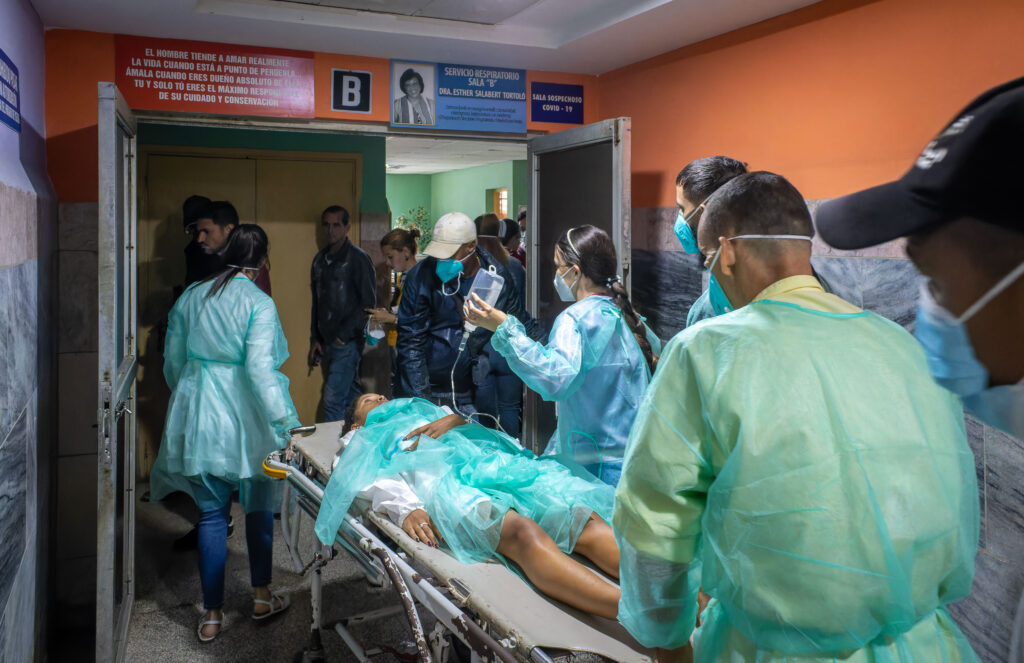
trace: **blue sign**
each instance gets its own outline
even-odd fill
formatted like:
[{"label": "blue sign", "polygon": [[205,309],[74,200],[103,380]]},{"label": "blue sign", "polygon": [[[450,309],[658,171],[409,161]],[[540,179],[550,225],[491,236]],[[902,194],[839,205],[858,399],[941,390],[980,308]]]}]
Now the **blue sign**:
[{"label": "blue sign", "polygon": [[584,93],[583,86],[578,85],[538,82],[531,82],[531,119],[535,122],[546,122],[576,124],[583,124],[584,119],[583,110],[583,101]]},{"label": "blue sign", "polygon": [[0,50],[0,121],[7,125],[16,131],[20,132],[21,121],[20,110],[20,90],[18,70],[14,64],[2,50]]},{"label": "blue sign", "polygon": [[526,70],[452,64],[430,64],[392,60],[392,125],[430,127],[447,130],[482,132],[526,133]]}]

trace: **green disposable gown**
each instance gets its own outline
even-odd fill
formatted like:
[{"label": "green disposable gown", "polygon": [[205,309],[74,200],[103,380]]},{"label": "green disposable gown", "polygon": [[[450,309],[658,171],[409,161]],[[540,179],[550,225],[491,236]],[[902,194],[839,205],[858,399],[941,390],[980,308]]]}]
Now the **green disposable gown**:
[{"label": "green disposable gown", "polygon": [[915,339],[898,325],[869,312],[831,313],[766,299],[684,330],[668,343],[634,425],[616,499],[613,525],[622,555],[620,620],[645,645],[673,648],[685,645],[694,629],[699,586],[714,599],[693,642],[696,662],[880,662],[954,663],[978,659],[943,606],[969,594],[978,540],[979,514],[974,460],[966,440],[962,410],[954,395],[934,384]]},{"label": "green disposable gown", "polygon": [[412,430],[446,415],[447,411],[422,399],[396,399],[375,407],[345,449],[329,480],[315,525],[317,535],[323,543],[332,544],[337,531],[357,493],[379,477],[401,475],[417,495],[455,557],[465,563],[482,561],[495,556],[504,517],[509,508],[535,521],[565,553],[570,553],[592,512],[609,521],[614,489],[578,467],[572,469],[554,458],[537,457],[508,436],[475,423],[457,427],[435,440],[422,435],[415,450],[406,452],[403,438]]},{"label": "green disposable gown", "polygon": [[[155,500],[179,489],[193,495],[192,484],[214,477],[240,489],[242,506],[249,512],[275,509],[276,494],[262,486],[254,487],[252,482],[271,482],[262,470],[262,462],[270,452],[288,445],[290,428],[300,425],[288,389],[288,379],[278,370],[288,356],[287,345],[273,300],[241,274],[229,281],[217,295],[207,297],[213,281],[197,283],[184,292],[170,312],[164,352],[164,375],[171,393],[159,454],[153,470],[150,489]],[[198,503],[201,510],[219,506]]]}]

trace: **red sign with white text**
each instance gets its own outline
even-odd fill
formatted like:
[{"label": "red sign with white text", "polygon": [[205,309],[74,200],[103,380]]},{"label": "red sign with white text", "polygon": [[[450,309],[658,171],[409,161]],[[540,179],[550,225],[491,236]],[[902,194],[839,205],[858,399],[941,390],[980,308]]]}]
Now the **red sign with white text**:
[{"label": "red sign with white text", "polygon": [[178,40],[116,35],[116,83],[131,108],[217,114],[309,118],[314,116],[314,61],[312,52]]}]

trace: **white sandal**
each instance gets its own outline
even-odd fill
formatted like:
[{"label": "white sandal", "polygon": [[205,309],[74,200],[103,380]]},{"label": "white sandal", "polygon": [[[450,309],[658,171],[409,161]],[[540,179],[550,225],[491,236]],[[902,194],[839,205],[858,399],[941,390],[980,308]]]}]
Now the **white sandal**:
[{"label": "white sandal", "polygon": [[[214,640],[220,633],[222,629],[222,619],[206,619],[206,613],[202,616],[197,629],[197,635],[200,641],[204,643]],[[203,629],[209,625],[215,625],[219,627],[213,635],[207,636],[203,634]]]},{"label": "white sandal", "polygon": [[280,613],[290,607],[290,599],[288,595],[272,594],[270,600],[257,599],[253,599],[253,604],[260,604],[267,605],[271,608],[266,612],[257,614],[254,611],[251,616],[253,620],[263,620]]}]

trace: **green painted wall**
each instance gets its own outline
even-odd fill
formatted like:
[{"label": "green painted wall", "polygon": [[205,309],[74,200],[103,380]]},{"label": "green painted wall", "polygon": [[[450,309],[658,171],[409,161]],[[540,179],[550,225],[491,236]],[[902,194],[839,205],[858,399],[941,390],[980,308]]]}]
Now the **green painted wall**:
[{"label": "green painted wall", "polygon": [[526,160],[518,160],[512,162],[513,166],[513,188],[510,192],[510,200],[509,217],[515,221],[517,217],[520,206],[529,206],[528,193],[528,169]]},{"label": "green painted wall", "polygon": [[431,212],[431,183],[432,175],[426,174],[388,174],[386,178],[387,200],[391,210],[393,221],[410,210],[422,205]]},{"label": "green painted wall", "polygon": [[385,169],[385,140],[383,136],[375,136],[287,131],[199,127],[172,125],[143,124],[139,125],[138,139],[140,144],[224,148],[264,149],[350,153],[362,153],[362,194],[359,208],[364,212],[387,212]]},{"label": "green painted wall", "polygon": [[456,211],[462,212],[473,218],[490,211],[486,192],[490,189],[512,187],[512,162],[501,163],[433,174],[431,190],[431,215],[435,219],[446,213]]}]

